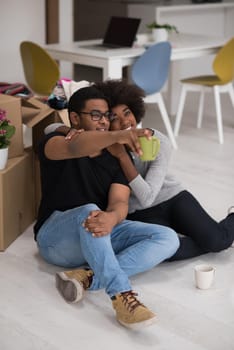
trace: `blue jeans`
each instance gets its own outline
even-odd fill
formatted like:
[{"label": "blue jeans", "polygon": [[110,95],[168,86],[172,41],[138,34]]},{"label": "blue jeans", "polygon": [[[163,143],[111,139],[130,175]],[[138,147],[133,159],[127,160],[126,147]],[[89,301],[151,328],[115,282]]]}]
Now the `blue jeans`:
[{"label": "blue jeans", "polygon": [[92,210],[100,210],[95,204],[87,204],[64,212],[56,211],[47,220],[40,229],[37,236],[37,241],[40,254],[47,262],[66,268],[75,268],[83,265],[88,264],[94,273],[92,284],[89,290],[97,290],[104,287],[109,297],[132,289],[128,277],[149,270],[175,253],[179,245],[179,241],[176,234],[172,229],[162,226],[154,224],[148,224],[140,222],[125,220],[113,228],[111,234],[97,238],[85,230],[82,224]]}]

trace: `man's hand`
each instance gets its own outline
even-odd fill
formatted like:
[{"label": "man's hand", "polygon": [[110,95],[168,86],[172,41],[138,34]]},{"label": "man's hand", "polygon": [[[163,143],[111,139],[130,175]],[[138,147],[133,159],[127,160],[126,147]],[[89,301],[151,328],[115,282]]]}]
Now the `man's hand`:
[{"label": "man's hand", "polygon": [[92,211],[84,222],[83,225],[87,231],[89,231],[95,237],[99,237],[104,236],[110,234],[113,228],[116,224],[116,215],[112,212],[108,212],[97,210],[96,211]]},{"label": "man's hand", "polygon": [[142,151],[138,138],[141,136],[144,136],[151,140],[151,131],[148,129],[134,129],[126,130],[128,129],[125,130],[113,131],[116,143],[123,144],[127,145],[128,148],[139,156],[141,156],[143,152]]}]

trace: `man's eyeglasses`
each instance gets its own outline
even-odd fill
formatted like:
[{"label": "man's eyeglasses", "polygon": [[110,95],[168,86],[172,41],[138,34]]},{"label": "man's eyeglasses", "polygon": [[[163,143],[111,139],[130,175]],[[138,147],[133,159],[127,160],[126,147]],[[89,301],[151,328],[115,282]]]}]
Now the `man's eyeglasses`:
[{"label": "man's eyeglasses", "polygon": [[95,121],[100,121],[102,118],[103,117],[109,121],[111,122],[112,121],[115,119],[115,115],[110,111],[107,111],[103,113],[101,111],[97,110],[93,110],[89,112],[80,112],[77,114],[83,114],[90,115],[92,120]]}]

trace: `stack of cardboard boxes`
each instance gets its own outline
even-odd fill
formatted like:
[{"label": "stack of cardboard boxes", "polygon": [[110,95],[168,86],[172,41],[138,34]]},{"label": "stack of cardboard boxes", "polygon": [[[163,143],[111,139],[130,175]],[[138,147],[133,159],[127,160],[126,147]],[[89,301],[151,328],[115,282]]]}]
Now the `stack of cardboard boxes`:
[{"label": "stack of cardboard boxes", "polygon": [[[58,112],[51,108],[46,104],[34,97],[27,100],[2,94],[0,94],[0,109],[7,111],[7,117],[16,128],[15,135],[12,137],[9,149],[9,157],[6,168],[0,171],[0,251],[4,251],[25,229],[35,221],[40,200],[40,179],[39,164],[36,153],[36,149],[38,141],[44,133],[44,128],[51,123],[61,121],[69,126],[67,110],[63,110]],[[32,139],[31,146],[26,148],[23,135],[23,123],[27,128],[31,128]]]}]

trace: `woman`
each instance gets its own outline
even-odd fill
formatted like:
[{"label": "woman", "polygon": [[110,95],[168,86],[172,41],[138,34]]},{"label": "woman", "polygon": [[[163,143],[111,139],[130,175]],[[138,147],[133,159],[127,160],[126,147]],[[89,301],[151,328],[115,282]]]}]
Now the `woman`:
[{"label": "woman", "polygon": [[[204,209],[192,194],[184,188],[180,182],[173,176],[168,173],[168,167],[171,154],[171,146],[168,138],[157,130],[153,130],[150,132],[160,139],[160,151],[155,161],[143,162],[137,157],[133,155],[133,163],[128,156],[126,149],[120,145],[114,145],[109,148],[109,151],[118,158],[132,191],[129,204],[129,212],[128,219],[164,225],[172,228],[180,235],[180,247],[170,261],[191,258],[209,252],[218,252],[231,246],[234,240],[234,212],[230,212],[221,222],[216,222]],[[143,91],[135,85],[119,80],[109,80],[95,84],[108,98],[116,118],[111,124],[111,128],[115,129],[119,128],[123,129],[136,128],[144,116],[145,112],[145,107],[143,99],[144,95]],[[72,133],[67,136],[72,137]]]}]

